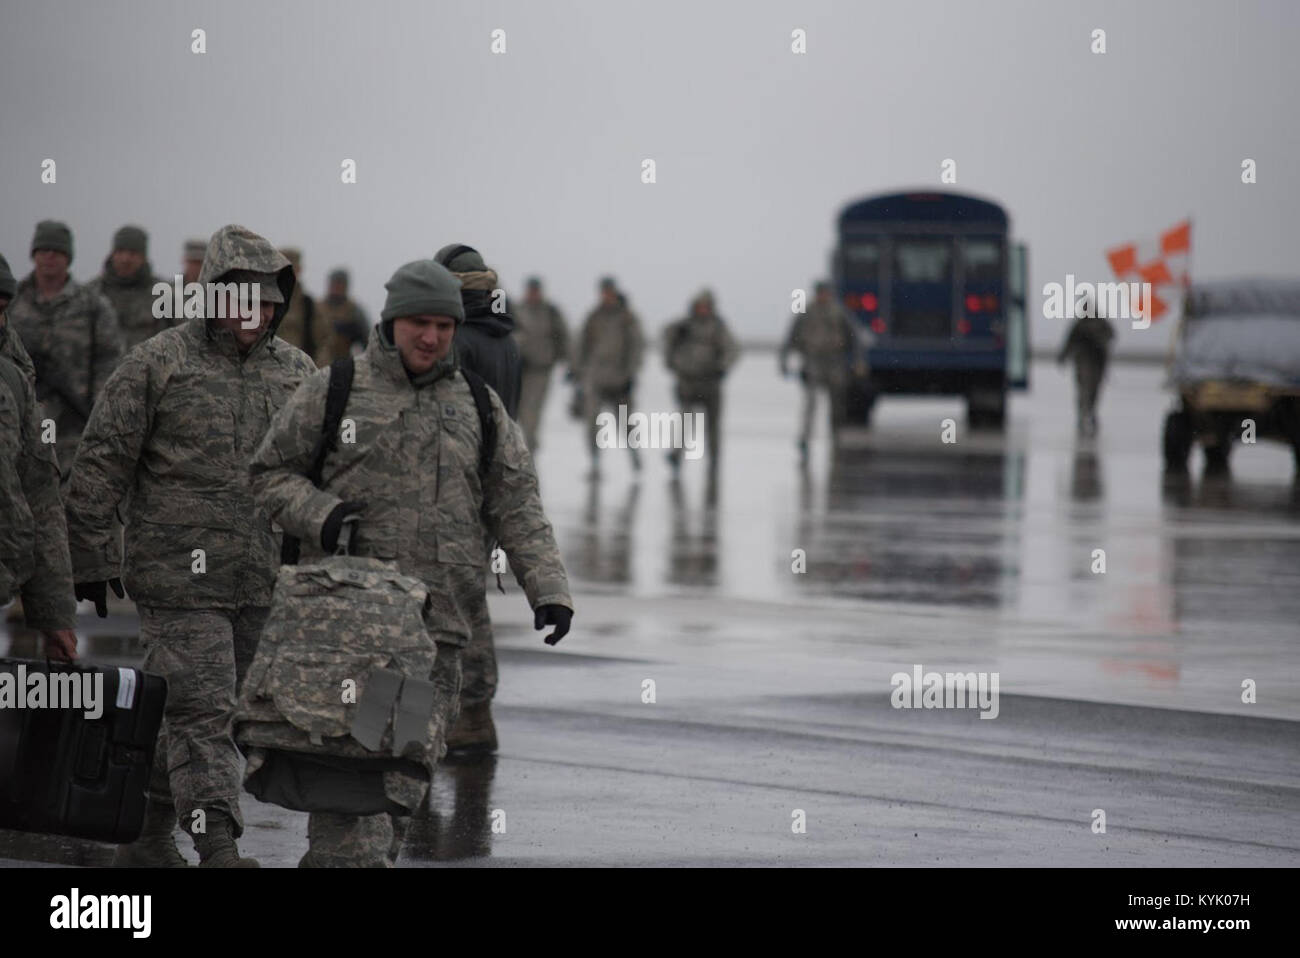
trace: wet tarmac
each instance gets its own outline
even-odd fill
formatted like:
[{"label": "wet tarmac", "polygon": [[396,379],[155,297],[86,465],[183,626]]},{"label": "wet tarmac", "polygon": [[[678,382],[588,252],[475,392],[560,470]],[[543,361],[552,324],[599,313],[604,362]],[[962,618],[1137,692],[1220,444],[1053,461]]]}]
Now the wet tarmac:
[{"label": "wet tarmac", "polygon": [[[833,457],[820,420],[808,470],[800,470],[794,444],[800,397],[796,383],[776,379],[772,355],[747,355],[727,387],[723,463],[711,490],[705,460],[687,461],[676,483],[660,451],[647,451],[639,478],[624,450],[602,452],[603,478],[588,482],[585,438],[565,415],[568,394],[556,380],[538,459],[544,497],[574,583],[575,631],[554,649],[542,645],[517,585],[493,596],[502,685],[494,708],[502,750],[494,761],[439,768],[428,809],[412,826],[399,865],[972,865],[1197,866],[1300,865],[1300,501],[1290,450],[1271,443],[1237,448],[1230,477],[1163,477],[1159,428],[1168,403],[1158,366],[1113,365],[1096,441],[1074,437],[1072,380],[1047,362],[1034,365],[1034,392],[1014,399],[1006,435],[967,432],[958,400],[883,400],[871,431],[852,434]],[[998,673],[1001,688],[996,720],[982,720],[977,709],[891,708],[891,675],[923,671]],[[245,798],[245,850],[272,866],[293,866],[306,849],[305,817]],[[112,849],[92,843],[0,833],[0,860],[103,865]],[[132,617],[83,618],[83,651],[105,664],[139,659]],[[656,367],[641,384],[640,409],[671,410],[668,380]],[[958,442],[941,443],[942,419],[956,420]],[[9,654],[35,654],[20,635]],[[1243,683],[1254,683],[1255,702],[1243,702]],[[799,549],[807,571],[793,571]]]}]

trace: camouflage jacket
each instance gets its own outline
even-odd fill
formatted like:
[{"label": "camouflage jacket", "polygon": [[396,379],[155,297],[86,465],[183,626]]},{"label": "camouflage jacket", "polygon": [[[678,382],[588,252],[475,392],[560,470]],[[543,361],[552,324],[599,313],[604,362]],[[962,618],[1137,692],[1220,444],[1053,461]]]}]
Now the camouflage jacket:
[{"label": "camouflage jacket", "polygon": [[599,306],[588,315],[579,339],[577,355],[575,359],[575,371],[586,385],[599,389],[616,388],[635,378],[643,361],[644,341],[639,320],[630,310],[622,306]]},{"label": "camouflage jacket", "polygon": [[154,275],[148,262],[144,263],[136,276],[130,279],[122,279],[111,268],[111,256],[105,262],[102,274],[87,284],[88,288],[104,297],[112,306],[118,322],[124,353],[140,342],[175,324],[175,320],[155,318],[153,314],[154,303],[153,286],[160,282],[171,283]]},{"label": "camouflage jacket", "polygon": [[8,357],[21,369],[30,383],[35,387],[35,369],[31,359],[24,346],[21,339],[13,330],[7,319],[7,314],[0,312],[0,356]]},{"label": "camouflage jacket", "polygon": [[362,308],[350,298],[335,301],[326,296],[315,302],[315,309],[321,318],[331,331],[327,359],[331,361],[351,355],[353,343],[365,344],[368,339],[370,324]]},{"label": "camouflage jacket", "polygon": [[29,374],[7,355],[0,355],[0,514],[5,518],[0,525],[0,606],[8,602],[17,593],[21,592],[27,625],[36,629],[72,629],[75,625],[75,605],[62,504],[59,493],[59,473],[52,446],[42,442],[37,400]]},{"label": "camouflage jacket", "polygon": [[1097,364],[1104,363],[1108,356],[1111,342],[1115,335],[1113,325],[1104,317],[1082,317],[1077,320],[1069,330],[1058,355],[1058,361],[1062,362],[1073,356],[1076,362]]},{"label": "camouflage jacket", "polygon": [[296,290],[277,332],[282,339],[307,353],[317,367],[327,365],[331,359],[331,348],[334,332],[327,316],[319,309],[316,301],[302,290]]},{"label": "camouflage jacket", "polygon": [[839,305],[831,303],[824,306],[814,302],[809,305],[806,313],[793,315],[790,329],[780,352],[783,363],[788,352],[799,353],[803,358],[805,372],[811,381],[820,382],[843,375],[851,354],[855,360],[862,360],[862,349],[853,321]]},{"label": "camouflage jacket", "polygon": [[548,301],[542,301],[534,305],[522,301],[515,305],[514,313],[516,322],[514,335],[525,367],[531,369],[548,370],[558,362],[567,360],[569,351],[569,336],[566,324],[560,311]]},{"label": "camouflage jacket", "polygon": [[683,383],[710,383],[720,381],[738,358],[739,348],[723,319],[713,314],[701,317],[690,316],[670,324],[664,332],[665,361],[669,369],[673,371]]},{"label": "camouflage jacket", "polygon": [[490,393],[498,440],[488,475],[479,479],[481,427],[469,387],[458,372],[454,352],[413,385],[397,352],[375,329],[365,352],[356,359],[354,379],[343,422],[354,429],[325,460],[321,489],[306,479],[322,426],[329,371],[323,370],[306,381],[278,414],[250,465],[254,492],[276,522],[302,540],[302,562],[322,558],[321,528],[332,510],[343,501],[364,501],[353,544],[352,554],[394,562],[400,571],[425,583],[434,598],[430,630],[437,641],[465,646],[471,633],[466,613],[468,600],[482,595],[485,584],[484,529],[499,541],[532,608],[553,603],[572,608],[566,573],[539,497],[535,471],[519,427],[509,418],[496,393]]},{"label": "camouflage jacket", "polygon": [[[124,582],[133,599],[146,607],[227,609],[268,605],[279,561],[279,538],[265,513],[257,509],[247,482],[247,463],[275,413],[314,366],[304,353],[273,335],[285,306],[279,304],[267,333],[243,356],[229,331],[211,329],[206,320],[196,317],[157,335],[133,349],[107,383],[88,424],[74,465],[67,495],[69,539],[76,581],[96,581],[114,574],[115,508],[129,494]],[[206,258],[199,282],[208,283],[234,268],[280,272],[280,290],[291,293],[294,280],[287,260],[273,251],[243,256],[237,242],[218,243],[218,235]]]},{"label": "camouflage jacket", "polygon": [[64,472],[71,463],[85,422],[74,406],[83,403],[89,410],[122,355],[122,345],[116,317],[110,304],[101,295],[69,278],[61,292],[51,300],[38,303],[33,275],[24,278],[7,310],[12,325],[39,370],[35,389],[44,405],[44,415],[55,421],[56,455]]}]

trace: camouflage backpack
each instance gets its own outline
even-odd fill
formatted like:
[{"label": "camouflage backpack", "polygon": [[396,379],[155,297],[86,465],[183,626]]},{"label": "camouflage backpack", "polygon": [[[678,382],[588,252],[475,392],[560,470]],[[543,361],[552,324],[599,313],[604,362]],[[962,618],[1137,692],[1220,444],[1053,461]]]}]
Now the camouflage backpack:
[{"label": "camouflage backpack", "polygon": [[[351,531],[345,523],[340,553],[309,565],[283,564],[277,576],[268,617],[242,690],[235,731],[236,742],[251,755],[246,787],[257,796],[256,774],[267,758],[250,750],[275,750],[355,760],[408,760],[432,773],[444,735],[439,725],[452,712],[457,691],[432,682],[437,646],[427,630],[432,599],[424,582],[400,572],[395,563],[345,554]],[[309,478],[321,485],[323,464],[344,409],[351,383],[352,363],[347,359],[332,364],[323,435]]]}]

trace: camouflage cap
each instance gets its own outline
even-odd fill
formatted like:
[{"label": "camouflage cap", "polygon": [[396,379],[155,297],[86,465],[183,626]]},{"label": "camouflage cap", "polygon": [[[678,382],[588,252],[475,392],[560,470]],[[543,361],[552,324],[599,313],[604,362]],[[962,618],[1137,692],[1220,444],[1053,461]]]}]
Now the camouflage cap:
[{"label": "camouflage cap", "polygon": [[198,239],[192,239],[185,242],[183,250],[183,260],[203,260],[205,256],[207,247],[207,243]]},{"label": "camouflage cap", "polygon": [[147,234],[145,230],[137,226],[128,225],[120,228],[114,235],[112,246],[113,251],[123,250],[137,252],[141,254],[147,254]]},{"label": "camouflage cap", "polygon": [[16,280],[7,261],[2,254],[0,256],[0,297],[5,297],[12,298],[16,291]]},{"label": "camouflage cap", "polygon": [[277,284],[277,277],[275,273],[236,269],[226,273],[220,278],[220,282],[227,283],[257,283],[259,287],[259,295],[262,302],[275,303],[284,303],[284,298]]},{"label": "camouflage cap", "polygon": [[[232,224],[220,228],[210,239],[198,279],[200,284],[220,281],[229,274],[240,270],[262,275],[244,280],[248,282],[270,280],[270,285],[276,286],[281,296],[272,325],[272,332],[283,317],[285,306],[296,284],[295,272],[287,259],[264,238],[240,225]],[[262,296],[268,302],[276,302],[271,294]]]}]

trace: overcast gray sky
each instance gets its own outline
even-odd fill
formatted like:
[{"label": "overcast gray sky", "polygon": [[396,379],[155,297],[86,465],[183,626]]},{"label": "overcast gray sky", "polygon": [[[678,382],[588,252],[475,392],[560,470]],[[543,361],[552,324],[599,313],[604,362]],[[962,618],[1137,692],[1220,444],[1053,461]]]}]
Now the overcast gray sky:
[{"label": "overcast gray sky", "polygon": [[[410,0],[382,2],[18,2],[4,0],[0,46],[0,183],[5,184],[0,250],[25,274],[32,227],[42,217],[64,218],[75,230],[77,279],[97,273],[116,227],[134,221],[149,229],[154,269],[175,273],[182,241],[235,221],[304,252],[305,283],[318,293],[330,267],[350,266],[356,295],[374,315],[393,269],[455,240],[479,247],[513,294],[536,271],[572,320],[591,306],[599,274],[617,274],[649,329],[659,329],[704,283],[715,289],[723,313],[746,339],[777,338],[787,322],[791,290],[826,272],[836,212],[847,200],[900,187],[938,187],[941,161],[957,160],[957,189],[1003,202],[1031,252],[1033,286],[1066,278],[1110,280],[1102,250],[1193,217],[1193,278],[1298,274],[1300,3],[1190,0],[1159,2],[678,2]],[[1145,333],[1123,330],[1125,348],[1157,348],[1169,323]],[[1056,342],[1063,329],[1036,310],[1036,339]],[[1257,160],[1258,183],[1241,184],[1242,159]],[[1090,53],[1092,29],[1106,30],[1107,54]],[[357,184],[339,182],[344,158],[357,161]],[[791,30],[807,31],[807,54],[791,53]],[[191,53],[191,30],[206,30],[207,53]],[[45,157],[57,162],[57,184],[39,180]],[[640,182],[645,157],[657,163],[657,183]],[[505,30],[506,54],[491,53],[492,30]]]}]

